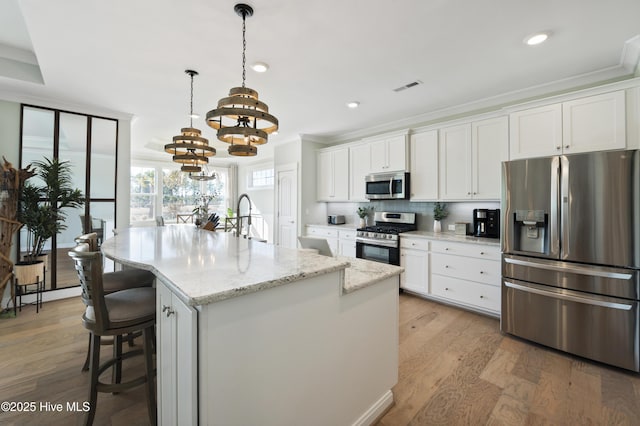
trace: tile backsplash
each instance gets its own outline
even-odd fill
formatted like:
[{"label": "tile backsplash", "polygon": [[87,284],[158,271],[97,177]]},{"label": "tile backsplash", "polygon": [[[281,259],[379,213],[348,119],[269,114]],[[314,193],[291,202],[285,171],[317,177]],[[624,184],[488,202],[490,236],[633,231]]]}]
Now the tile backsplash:
[{"label": "tile backsplash", "polygon": [[[327,214],[333,214],[344,215],[347,223],[357,223],[359,220],[356,213],[357,208],[361,206],[374,207],[375,211],[383,211],[416,213],[416,219],[418,230],[428,231],[433,229],[433,202],[411,202],[403,200],[394,200],[390,201],[375,201],[367,203],[327,203]],[[473,210],[477,208],[500,209],[500,202],[445,202],[449,214],[442,222],[442,227],[443,231],[447,231],[449,225],[458,222],[464,222],[473,223]]]}]

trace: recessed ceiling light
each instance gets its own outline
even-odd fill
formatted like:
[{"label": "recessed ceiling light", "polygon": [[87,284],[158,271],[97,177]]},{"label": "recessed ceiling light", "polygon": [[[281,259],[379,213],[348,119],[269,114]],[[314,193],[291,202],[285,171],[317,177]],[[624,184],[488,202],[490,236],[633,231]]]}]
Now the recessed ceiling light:
[{"label": "recessed ceiling light", "polygon": [[257,62],[252,65],[252,68],[255,72],[262,73],[266,72],[269,68],[268,64],[267,64],[263,62]]},{"label": "recessed ceiling light", "polygon": [[356,101],[350,101],[352,102],[348,102],[346,105],[348,108],[353,109],[357,108],[360,104],[360,102]]},{"label": "recessed ceiling light", "polygon": [[528,45],[532,46],[540,44],[547,40],[551,34],[550,32],[546,31],[545,32],[541,32],[530,35],[525,38],[524,42]]}]

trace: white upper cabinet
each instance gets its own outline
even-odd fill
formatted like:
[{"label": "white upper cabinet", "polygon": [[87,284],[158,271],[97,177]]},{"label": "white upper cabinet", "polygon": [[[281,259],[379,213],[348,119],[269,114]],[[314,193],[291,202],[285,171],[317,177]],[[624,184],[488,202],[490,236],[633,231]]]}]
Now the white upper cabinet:
[{"label": "white upper cabinet", "polygon": [[624,90],[581,98],[569,101],[516,112],[510,114],[510,159],[516,159],[549,156],[561,154],[621,149],[626,147],[625,112],[625,95]]},{"label": "white upper cabinet", "polygon": [[371,146],[365,143],[349,147],[350,172],[349,179],[349,200],[351,201],[362,202],[367,201],[365,194],[365,178],[371,171]]},{"label": "white upper cabinet", "polygon": [[410,137],[410,196],[411,201],[429,201],[438,199],[438,130],[430,131],[412,134]]},{"label": "white upper cabinet", "polygon": [[550,105],[517,112],[510,114],[510,131],[509,144],[510,159],[528,158],[553,155],[560,152],[562,141],[562,110],[560,104]]},{"label": "white upper cabinet", "polygon": [[472,171],[473,175],[472,184],[472,198],[486,200],[496,200],[500,199],[501,183],[501,162],[508,160],[508,118],[506,116],[493,119],[484,120],[472,123]]},{"label": "white upper cabinet", "polygon": [[371,156],[370,173],[393,171],[403,171],[407,170],[407,145],[406,134],[391,136],[373,139],[369,142]]},{"label": "white upper cabinet", "polygon": [[501,185],[501,161],[507,159],[508,133],[508,122],[506,117],[500,117],[489,119],[441,129],[439,141],[439,198],[443,200],[463,200],[467,199],[482,200],[499,200]]},{"label": "white upper cabinet", "polygon": [[324,150],[318,152],[317,161],[317,201],[349,201],[349,149],[345,147],[336,149]]},{"label": "white upper cabinet", "polygon": [[625,94],[623,90],[615,92],[573,100],[562,104],[563,118],[563,153],[574,153],[625,148]]},{"label": "white upper cabinet", "polygon": [[439,191],[440,199],[447,200],[471,199],[471,186],[472,175],[471,166],[472,162],[471,159],[472,152],[471,147],[471,123],[440,129],[439,138],[439,164],[440,168],[439,179]]}]

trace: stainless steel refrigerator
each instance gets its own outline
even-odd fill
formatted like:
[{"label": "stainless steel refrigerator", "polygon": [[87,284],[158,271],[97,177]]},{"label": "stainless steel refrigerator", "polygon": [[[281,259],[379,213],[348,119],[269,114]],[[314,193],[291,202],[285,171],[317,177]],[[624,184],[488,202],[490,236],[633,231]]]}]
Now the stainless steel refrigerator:
[{"label": "stainless steel refrigerator", "polygon": [[557,349],[630,370],[639,371],[640,319],[640,150],[589,153],[503,162],[502,213],[503,233],[501,329],[505,332]]}]

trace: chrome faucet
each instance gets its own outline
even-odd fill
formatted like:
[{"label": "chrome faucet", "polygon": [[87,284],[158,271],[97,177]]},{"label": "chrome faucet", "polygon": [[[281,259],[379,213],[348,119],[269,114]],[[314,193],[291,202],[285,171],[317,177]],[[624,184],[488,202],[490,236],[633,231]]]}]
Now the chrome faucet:
[{"label": "chrome faucet", "polygon": [[245,235],[245,238],[250,237],[251,217],[251,212],[252,208],[251,205],[251,201],[248,194],[244,193],[239,196],[237,204],[237,228],[236,237],[239,237],[241,232],[242,227],[242,223],[240,211],[240,206],[242,199],[246,198],[249,203],[249,211],[247,225],[247,235]]}]

